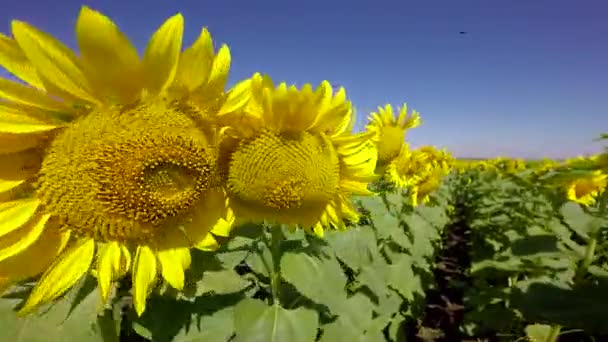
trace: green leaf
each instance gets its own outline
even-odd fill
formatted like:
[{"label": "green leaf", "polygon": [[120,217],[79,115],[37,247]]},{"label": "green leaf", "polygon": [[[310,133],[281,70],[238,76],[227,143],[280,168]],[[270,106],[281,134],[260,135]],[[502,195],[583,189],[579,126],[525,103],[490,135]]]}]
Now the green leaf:
[{"label": "green leaf", "polygon": [[252,299],[245,299],[236,306],[234,314],[234,321],[236,332],[235,342],[245,341],[250,342],[280,342],[284,341],[297,342],[306,342],[315,341],[318,328],[318,316],[317,312],[306,308],[300,308],[293,310],[286,310],[278,305],[268,306],[263,302]]},{"label": "green leaf", "polygon": [[247,256],[245,260],[247,264],[256,274],[261,275],[265,277],[269,277],[272,270],[272,254],[270,250],[263,241],[257,240],[252,244],[252,248],[250,252]]},{"label": "green leaf", "polygon": [[281,275],[285,280],[291,284],[302,294],[315,302],[326,306],[334,313],[340,311],[346,300],[346,292],[345,288],[347,279],[343,271],[336,258],[332,255],[327,255],[306,253],[306,249],[299,251],[290,251],[285,253],[282,258],[280,263]]},{"label": "green leaf", "polygon": [[573,287],[566,283],[544,279],[538,280],[524,281],[517,283],[517,290],[512,297],[513,306],[519,310],[527,321],[536,322],[551,322],[558,325],[575,327],[583,329],[590,334],[607,334],[606,317],[608,305],[608,282],[600,280],[596,283],[585,283]]},{"label": "green leaf", "polygon": [[414,300],[416,294],[422,297],[424,296],[424,291],[419,276],[415,274],[412,268],[412,258],[404,254],[398,261],[388,267],[386,275],[386,283],[392,288],[399,292],[402,296],[410,301]]},{"label": "green leaf", "polygon": [[606,220],[591,215],[585,212],[577,203],[568,202],[562,206],[561,211],[565,222],[576,232],[583,237],[590,238],[590,235],[595,235],[598,230],[606,223]]},{"label": "green leaf", "polygon": [[527,325],[525,328],[526,335],[531,342],[546,342],[551,332],[551,326],[544,324],[533,324],[531,325]]},{"label": "green leaf", "polygon": [[241,277],[239,274],[232,270],[223,270],[221,271],[208,271],[203,273],[202,279],[198,282],[197,287],[196,295],[200,296],[206,293],[222,294],[226,294],[238,292],[246,288],[251,282]]},{"label": "green leaf", "polygon": [[255,240],[247,237],[239,236],[235,236],[232,238],[215,253],[218,260],[220,260],[224,267],[228,269],[232,268],[237,265],[245,259],[247,255],[250,251]]},{"label": "green leaf", "polygon": [[371,263],[374,257],[378,255],[378,250],[376,238],[373,229],[369,226],[357,226],[344,231],[331,231],[326,234],[325,239],[332,248],[338,258],[354,271],[359,272],[360,268]]},{"label": "green leaf", "polygon": [[193,302],[155,295],[148,300],[146,311],[141,317],[134,317],[133,328],[139,334],[154,341],[219,341],[228,341],[234,333],[234,322],[233,318],[234,306],[244,298],[239,295],[220,295],[199,297]]},{"label": "green leaf", "polygon": [[51,305],[44,313],[28,316],[24,318],[18,318],[13,310],[20,301],[19,296],[10,292],[0,299],[0,329],[3,340],[10,341],[46,342],[51,341],[118,341],[117,327],[119,323],[115,321],[115,314],[110,310],[100,310],[100,295],[96,287],[90,285],[96,283],[92,277],[88,277],[64,296]]}]

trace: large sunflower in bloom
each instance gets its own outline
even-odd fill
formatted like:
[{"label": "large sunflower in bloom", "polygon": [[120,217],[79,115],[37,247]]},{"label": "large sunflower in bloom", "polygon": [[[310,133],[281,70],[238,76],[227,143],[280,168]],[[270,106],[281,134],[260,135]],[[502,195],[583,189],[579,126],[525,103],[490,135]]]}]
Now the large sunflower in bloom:
[{"label": "large sunflower in bloom", "polygon": [[107,300],[113,281],[130,272],[132,276],[134,307],[140,315],[144,310],[147,295],[161,278],[178,290],[184,286],[184,270],[190,265],[190,246],[211,250],[218,245],[213,234],[226,235],[231,224],[223,218],[227,209],[223,191],[218,188],[216,131],[208,117],[239,105],[223,91],[230,63],[229,49],[224,46],[215,54],[209,33],[205,29],[193,45],[181,53],[183,18],[180,13],[170,18],[153,34],[141,59],[134,48],[111,20],[95,11],[83,6],[76,25],[80,57],[49,35],[23,22],[12,21],[12,38],[0,35],[0,65],[27,84],[0,78],[0,291],[15,283],[42,274],[19,313],[26,314],[61,295],[91,269],[95,269],[103,300]]},{"label": "large sunflower in bloom", "polygon": [[367,131],[374,133],[373,141],[376,143],[378,151],[378,165],[381,166],[387,164],[399,155],[402,149],[404,143],[406,131],[411,128],[415,128],[421,124],[421,120],[419,114],[414,110],[409,117],[407,111],[407,105],[405,104],[398,109],[398,116],[396,119],[391,105],[388,104],[383,107],[378,107],[378,112],[371,113],[368,117],[368,124],[366,127]]},{"label": "large sunflower in bloom", "polygon": [[276,88],[268,77],[255,74],[250,80],[251,97],[243,113],[220,115],[219,120],[225,124],[220,158],[225,166],[224,176],[230,204],[235,216],[254,221],[267,221],[310,229],[319,236],[323,236],[324,228],[332,226],[339,229],[345,228],[344,219],[355,221],[359,218],[348,197],[352,195],[371,195],[366,186],[376,178],[373,174],[377,159],[376,151],[368,133],[351,134],[353,121],[351,103],[347,101],[343,87],[332,95],[332,87],[325,80],[315,91],[308,83],[300,89],[282,83]]}]

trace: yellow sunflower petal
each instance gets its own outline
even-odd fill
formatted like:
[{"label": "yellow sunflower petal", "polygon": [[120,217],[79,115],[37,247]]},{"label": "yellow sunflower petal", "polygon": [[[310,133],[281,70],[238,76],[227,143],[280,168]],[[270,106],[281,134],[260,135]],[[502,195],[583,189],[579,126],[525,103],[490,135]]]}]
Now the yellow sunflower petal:
[{"label": "yellow sunflower petal", "polygon": [[[0,77],[0,98],[1,98],[20,104],[51,111],[63,111],[70,110],[62,103],[54,100],[44,92]],[[4,105],[3,108],[3,112],[13,112],[16,110]]]},{"label": "yellow sunflower petal", "polygon": [[130,264],[130,254],[126,248],[118,243],[114,241],[105,244],[100,250],[98,258],[97,275],[98,273],[98,281],[100,288],[100,292],[103,302],[107,301],[110,291],[112,283],[123,275],[128,271]]},{"label": "yellow sunflower petal", "polygon": [[146,300],[151,287],[155,281],[157,276],[157,265],[155,256],[150,247],[145,246],[138,247],[134,262],[132,279],[133,285],[133,303],[136,311],[139,316],[144,312],[146,304]]},{"label": "yellow sunflower petal", "polygon": [[230,68],[231,62],[231,55],[228,46],[222,45],[218,51],[213,61],[212,67],[210,72],[208,81],[206,87],[205,87],[207,91],[218,94],[222,92],[225,86]]},{"label": "yellow sunflower petal", "polygon": [[220,109],[217,114],[219,116],[227,115],[236,111],[244,107],[251,98],[250,87],[250,80],[246,80],[238,83],[232,88],[228,92],[225,101]]},{"label": "yellow sunflower petal", "polygon": [[55,129],[60,126],[45,123],[27,116],[20,115],[13,112],[3,111],[3,106],[0,104],[0,134],[5,133],[14,134],[37,133],[44,133]]},{"label": "yellow sunflower petal", "polygon": [[184,285],[184,266],[189,266],[190,262],[190,253],[188,248],[179,248],[175,249],[158,250],[157,255],[161,268],[161,273],[164,279],[175,289],[182,290]]},{"label": "yellow sunflower petal", "polygon": [[205,251],[212,251],[217,250],[218,247],[219,249],[219,244],[215,238],[212,234],[207,234],[204,238],[195,245],[196,248]]},{"label": "yellow sunflower petal", "polygon": [[10,234],[0,237],[0,262],[21,252],[38,240],[42,234],[51,215],[49,214],[45,214],[38,218],[38,220],[33,220],[17,231],[12,232],[15,234]]},{"label": "yellow sunflower petal", "polygon": [[0,179],[0,194],[3,194],[11,190],[18,188],[18,187],[26,182],[25,180],[10,180]]},{"label": "yellow sunflower petal", "polygon": [[211,71],[214,60],[214,54],[212,42],[212,38],[206,28],[203,28],[197,40],[181,54],[175,80],[179,85],[183,86],[190,92],[196,89],[206,82]]},{"label": "yellow sunflower petal", "polygon": [[37,241],[22,252],[0,262],[0,287],[4,285],[10,285],[19,281],[38,275],[48,268],[56,257],[64,248],[69,238],[69,233],[63,233],[55,229],[46,229]]},{"label": "yellow sunflower petal", "polygon": [[2,203],[0,205],[0,237],[1,237],[11,232],[27,223],[34,215],[40,204],[39,199],[25,199]]},{"label": "yellow sunflower petal", "polygon": [[140,61],[136,50],[126,37],[110,19],[102,14],[83,5],[77,23],[76,28],[78,43],[86,75],[96,92],[105,96],[118,96],[123,102],[128,103],[137,95],[142,86]]},{"label": "yellow sunflower petal", "polygon": [[20,48],[16,41],[0,33],[0,65],[17,77],[37,89],[44,90],[44,87],[35,69]]},{"label": "yellow sunflower petal", "polygon": [[[91,93],[88,83],[79,65],[78,59],[74,53],[50,35],[41,31],[26,23],[16,20],[12,22],[12,31],[15,38],[21,48],[42,77],[56,88],[77,98],[94,103],[98,102]],[[45,83],[45,88],[50,91],[46,85]]]},{"label": "yellow sunflower petal", "polygon": [[80,241],[57,257],[51,266],[42,276],[32,291],[25,304],[20,310],[18,314],[22,316],[32,312],[39,306],[49,302],[57,298],[76,283],[89,269],[94,256],[95,248],[95,241],[92,239],[85,239]]},{"label": "yellow sunflower petal", "polygon": [[178,66],[183,34],[184,23],[182,14],[177,14],[166,21],[154,34],[151,38],[147,46],[143,59],[143,64],[145,79],[145,86],[152,95],[158,94],[165,90],[174,80]]}]

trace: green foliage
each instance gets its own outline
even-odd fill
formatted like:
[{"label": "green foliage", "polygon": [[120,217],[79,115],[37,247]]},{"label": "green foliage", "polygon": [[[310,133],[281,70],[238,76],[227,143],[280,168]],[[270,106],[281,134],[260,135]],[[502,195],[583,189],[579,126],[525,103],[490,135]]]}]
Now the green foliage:
[{"label": "green foliage", "polygon": [[608,289],[607,244],[602,234],[608,227],[608,217],[597,208],[583,208],[576,204],[567,202],[557,190],[539,184],[529,183],[527,174],[505,175],[488,172],[472,171],[462,176],[468,180],[452,179],[456,205],[461,208],[461,216],[471,229],[472,248],[470,252],[472,263],[470,271],[471,285],[467,287],[465,305],[469,309],[465,316],[464,330],[469,334],[476,335],[499,332],[511,336],[527,336],[539,341],[552,341],[563,326],[584,331],[591,334],[608,334],[605,322],[608,305],[605,294]]},{"label": "green foliage", "polygon": [[[82,340],[117,341],[119,327],[153,341],[332,341],[348,339],[355,341],[403,341],[402,325],[420,320],[427,289],[433,286],[432,267],[443,229],[447,222],[448,190],[443,188],[437,192],[434,206],[414,208],[405,203],[405,195],[395,191],[382,193],[378,196],[355,199],[364,218],[344,231],[326,231],[326,236],[322,239],[299,230],[292,232],[284,227],[248,224],[237,228],[232,236],[215,252],[192,251],[192,264],[186,275],[187,282],[183,291],[179,292],[162,283],[150,296],[145,313],[139,318],[132,308],[128,282],[118,290],[113,309],[98,311],[99,295],[95,289],[95,278],[89,278],[90,292],[76,301],[76,295],[68,295],[51,308],[48,314],[22,321],[16,318],[11,306],[21,300],[2,299],[3,331],[10,337],[21,335],[31,340]],[[67,309],[71,306],[77,307],[69,316]]]}]

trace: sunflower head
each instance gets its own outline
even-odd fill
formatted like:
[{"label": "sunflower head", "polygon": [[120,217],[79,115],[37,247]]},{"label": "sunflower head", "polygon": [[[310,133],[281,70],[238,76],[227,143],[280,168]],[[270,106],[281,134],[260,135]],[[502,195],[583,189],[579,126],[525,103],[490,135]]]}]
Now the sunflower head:
[{"label": "sunflower head", "polygon": [[300,225],[319,234],[323,234],[323,228],[330,226],[344,228],[343,219],[357,220],[357,215],[347,197],[351,195],[370,195],[366,184],[375,179],[373,172],[376,162],[376,151],[367,134],[352,134],[352,108],[342,87],[334,94],[329,83],[325,80],[314,90],[310,84],[306,84],[300,89],[282,83],[275,87],[269,77],[256,74],[250,80],[250,100],[242,112],[220,116],[219,120],[226,125],[222,139],[220,157],[224,162],[229,201],[237,217],[257,221],[266,220],[278,223]]},{"label": "sunflower head", "polygon": [[406,103],[398,109],[398,116],[396,119],[391,105],[388,104],[383,107],[378,107],[378,111],[371,113],[368,117],[368,124],[366,128],[368,132],[373,132],[373,139],[377,146],[378,152],[378,164],[381,165],[387,164],[399,154],[404,143],[405,135],[408,129],[417,127],[422,123],[419,115],[415,110],[408,116]]},{"label": "sunflower head", "polygon": [[600,194],[605,191],[608,184],[608,175],[603,173],[600,171],[593,171],[587,175],[579,177],[569,182],[566,186],[566,195],[569,200],[576,202],[585,206],[593,205]]},{"label": "sunflower head", "polygon": [[42,274],[21,312],[27,314],[40,305],[56,298],[77,282],[80,277],[94,266],[104,301],[108,297],[111,283],[128,272],[132,274],[134,303],[139,315],[143,312],[147,295],[160,277],[178,290],[184,286],[184,270],[190,266],[190,247],[212,249],[218,247],[214,235],[227,235],[233,221],[223,191],[219,186],[217,133],[214,124],[215,116],[239,109],[246,101],[243,85],[225,93],[224,88],[230,64],[230,54],[226,45],[215,51],[209,34],[204,28],[193,45],[182,52],[183,17],[179,14],[167,19],[152,36],[142,57],[108,17],[84,6],[75,25],[80,56],[49,35],[24,22],[12,21],[12,37],[0,36],[0,65],[27,84],[0,79],[0,176],[0,288]]}]

